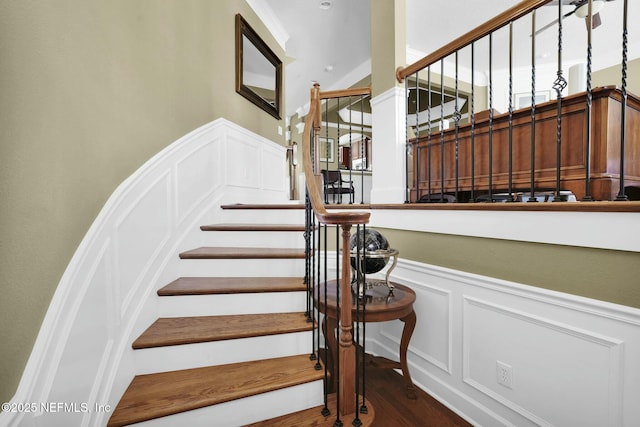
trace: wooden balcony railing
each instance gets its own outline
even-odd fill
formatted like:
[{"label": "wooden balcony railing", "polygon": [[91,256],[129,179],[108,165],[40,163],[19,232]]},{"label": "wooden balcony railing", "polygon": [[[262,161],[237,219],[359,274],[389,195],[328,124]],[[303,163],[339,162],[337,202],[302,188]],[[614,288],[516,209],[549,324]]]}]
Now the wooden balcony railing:
[{"label": "wooden balcony railing", "polygon": [[[586,25],[585,66],[586,91],[572,95],[566,95],[567,81],[563,53],[564,46],[563,23],[580,6],[586,7],[586,22],[591,23],[595,15],[592,0],[571,4],[561,1],[548,6],[551,0],[525,0],[411,65],[398,69],[396,75],[399,81],[404,81],[407,93],[407,149],[406,202],[510,202],[625,200],[640,198],[640,98],[627,93],[627,41],[628,0],[614,2],[623,6],[621,22],[607,22],[608,27],[597,31],[620,31],[621,39],[612,49],[622,46],[620,53],[621,73],[619,85],[592,89],[592,25]],[[518,109],[514,102],[514,24],[522,30],[524,20],[529,28],[518,40],[527,39],[530,44],[530,92],[527,96],[530,106]],[[557,77],[552,87],[544,88],[536,80],[536,40],[543,29],[547,35],[555,29],[557,37]],[[508,52],[500,54],[502,59],[508,57],[508,80],[496,84],[494,41],[498,36],[507,38]],[[480,86],[475,81],[480,43],[487,49],[488,79],[486,94],[479,95]],[[557,10],[557,24],[543,26],[536,23],[536,14],[542,6]],[[495,110],[495,88],[508,88],[508,111],[501,114]],[[536,97],[541,89],[554,94],[557,99],[540,103]],[[470,68],[471,81],[462,81],[459,70],[464,57],[464,66]],[[447,90],[452,110],[446,113],[444,100]],[[463,83],[469,92],[462,96],[460,90]],[[455,71],[445,72],[445,62]],[[445,74],[455,82],[445,84]],[[447,129],[446,114],[453,125]]]}]

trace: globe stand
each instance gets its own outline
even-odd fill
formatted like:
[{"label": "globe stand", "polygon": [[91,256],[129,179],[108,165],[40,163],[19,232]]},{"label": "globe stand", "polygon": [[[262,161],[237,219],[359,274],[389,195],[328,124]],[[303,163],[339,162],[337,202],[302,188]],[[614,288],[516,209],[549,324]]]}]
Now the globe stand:
[{"label": "globe stand", "polygon": [[[352,263],[351,276],[352,292],[360,299],[364,298],[367,290],[377,286],[387,286],[389,291],[386,298],[388,299],[393,296],[394,287],[389,278],[392,271],[396,266],[399,251],[395,249],[381,249],[370,251],[361,251],[358,255],[358,251],[351,250],[351,259]],[[382,270],[388,262],[388,258],[393,258],[392,263],[386,271],[384,279],[367,279],[363,272],[367,271],[366,264],[368,259],[385,259],[383,266],[379,270],[369,273],[375,273]]]}]

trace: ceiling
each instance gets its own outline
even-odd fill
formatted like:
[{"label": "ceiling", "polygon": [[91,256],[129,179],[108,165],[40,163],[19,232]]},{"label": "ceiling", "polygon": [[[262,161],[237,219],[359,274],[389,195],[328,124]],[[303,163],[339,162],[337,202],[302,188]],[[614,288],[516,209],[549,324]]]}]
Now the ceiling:
[{"label": "ceiling", "polygon": [[[285,50],[286,116],[292,116],[308,102],[309,90],[314,82],[319,82],[324,90],[348,88],[370,74],[370,0],[247,0]],[[465,0],[407,0],[407,62],[411,63],[480,25],[501,12],[519,3],[522,0],[484,0],[480,2]],[[593,70],[620,63],[622,10],[623,0],[608,1],[600,12],[603,24],[593,32]],[[564,20],[563,63],[568,64],[586,61],[586,26],[584,20],[572,15]],[[514,67],[531,67],[531,17],[526,17],[514,23]],[[557,30],[550,28],[536,36],[536,66],[557,62]],[[640,58],[640,31],[633,28],[640,19],[640,2],[629,0],[629,58]],[[508,32],[505,28],[493,36],[493,69],[508,68]],[[540,8],[536,15],[536,30],[557,18],[558,12],[557,6],[548,5]],[[486,70],[488,54],[488,41],[482,40],[476,44],[475,70]],[[460,53],[460,67],[470,66],[470,50]],[[573,6],[564,4],[562,14],[573,10]],[[331,3],[328,9],[321,8],[322,3]],[[562,0],[567,3],[573,0]]]}]

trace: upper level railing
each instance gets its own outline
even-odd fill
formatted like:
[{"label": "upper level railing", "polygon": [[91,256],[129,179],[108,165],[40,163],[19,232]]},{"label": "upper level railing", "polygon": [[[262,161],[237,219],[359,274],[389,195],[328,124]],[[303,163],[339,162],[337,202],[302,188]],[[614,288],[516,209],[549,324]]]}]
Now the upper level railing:
[{"label": "upper level railing", "polygon": [[[525,0],[411,65],[397,71],[398,81],[404,81],[407,94],[407,149],[405,202],[547,201],[640,200],[640,98],[628,93],[628,0],[619,0],[610,3],[593,0],[572,1]],[[603,12],[615,4],[622,8],[616,22],[609,22],[597,31],[621,34],[607,51],[620,47],[620,78],[605,87],[592,88],[593,41],[600,22],[599,11]],[[586,85],[585,90],[567,95],[568,73],[563,57],[568,41],[583,40],[584,59],[570,68]],[[551,44],[557,53],[554,81],[541,79],[541,70],[549,74],[550,67],[540,65],[540,43],[547,47]],[[567,19],[577,20],[574,16],[584,16],[587,26],[581,26],[584,38],[572,32],[570,40],[564,36]],[[547,19],[557,17],[551,24],[537,22],[538,15]],[[523,78],[522,62],[526,62],[527,76]],[[496,65],[500,60],[505,64],[499,71]],[[521,88],[528,85],[528,90],[514,89],[517,83]]]},{"label": "upper level railing", "polygon": [[[368,223],[370,214],[366,212],[346,211],[328,211],[325,206],[320,188],[320,133],[322,122],[320,106],[323,99],[353,95],[356,91],[341,91],[321,93],[317,83],[311,90],[310,110],[305,120],[302,147],[302,159],[307,189],[307,205],[308,209],[306,233],[307,239],[307,265],[306,280],[309,285],[310,299],[314,307],[323,314],[318,313],[318,319],[322,318],[323,330],[327,330],[329,316],[337,323],[335,333],[337,344],[335,355],[325,347],[325,369],[331,364],[331,373],[325,375],[325,411],[328,417],[329,410],[326,396],[335,383],[336,399],[336,424],[341,423],[341,418],[354,413],[355,420],[359,420],[360,414],[366,411],[365,399],[359,400],[359,396],[364,396],[364,385],[361,381],[362,375],[357,372],[362,369],[363,363],[356,363],[358,356],[364,357],[364,352],[357,353],[354,343],[360,334],[354,335],[352,310],[351,269],[350,261],[351,257],[350,244],[352,227],[359,229]],[[335,226],[336,274],[332,280],[328,275],[328,226]],[[320,360],[320,331],[312,355]],[[314,310],[310,308],[311,320],[317,323]],[[329,301],[327,294],[332,294],[334,303]],[[325,337],[325,343],[332,340]],[[359,300],[355,305],[359,309]],[[334,333],[331,329],[328,334]]]}]

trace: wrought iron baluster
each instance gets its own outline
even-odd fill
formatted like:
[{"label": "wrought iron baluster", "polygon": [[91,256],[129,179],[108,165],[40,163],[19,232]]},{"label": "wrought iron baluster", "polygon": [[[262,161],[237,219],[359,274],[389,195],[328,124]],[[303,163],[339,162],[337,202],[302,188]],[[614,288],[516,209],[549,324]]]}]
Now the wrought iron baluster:
[{"label": "wrought iron baluster", "polygon": [[[408,120],[409,112],[409,93],[408,79],[405,79],[404,83],[405,87],[405,203],[409,203],[410,199],[410,185],[409,162],[410,153],[409,130],[409,118]],[[414,167],[414,169],[414,175],[416,172]]]},{"label": "wrought iron baluster", "polygon": [[[323,287],[324,291],[323,300],[324,304],[321,303],[320,290],[320,281],[318,281],[318,308],[323,305],[325,308],[325,312],[322,320],[323,326],[322,330],[329,334],[328,325],[328,292],[327,290],[329,285],[328,276],[328,258],[327,253],[328,231],[328,226],[323,223],[324,239],[324,276]],[[325,335],[324,342],[324,354],[325,358],[324,369],[324,379],[323,383],[324,387],[324,406],[321,412],[324,417],[330,415],[330,411],[328,407],[328,396],[330,388],[329,383],[329,376],[328,367],[331,356],[327,338]],[[331,381],[333,381],[333,377],[332,375]]]},{"label": "wrought iron baluster", "polygon": [[509,22],[509,103],[508,112],[509,116],[508,121],[508,192],[509,196],[508,201],[514,201],[513,194],[513,22]]},{"label": "wrought iron baluster", "polygon": [[562,2],[559,2],[558,7],[558,63],[557,78],[553,84],[553,88],[556,92],[557,102],[557,137],[556,168],[556,193],[553,201],[556,202],[562,201],[561,194],[561,166],[562,124],[562,91],[567,87],[567,81],[563,76],[562,61],[563,39],[563,21],[564,17],[562,13]]},{"label": "wrought iron baluster", "polygon": [[[308,192],[305,188],[305,230],[303,236],[305,243],[305,270],[304,283],[306,284],[308,296],[310,294],[311,286],[311,279],[310,275],[311,267],[311,249],[310,245],[311,231],[311,217],[312,213],[310,200]],[[310,310],[309,304],[307,304],[307,316]]]},{"label": "wrought iron baluster", "polygon": [[[337,347],[335,360],[333,361],[334,365],[334,372],[336,376],[336,420],[333,427],[338,427],[342,426],[342,421],[340,420],[341,394],[341,384],[340,386],[341,378],[340,347],[341,333],[341,291],[340,257],[338,255],[341,249],[340,240],[340,226],[336,225],[336,277],[336,320],[335,318],[336,326],[336,341]],[[328,316],[328,305],[326,311]],[[328,333],[333,333],[333,331],[328,331]]]},{"label": "wrought iron baluster", "polygon": [[441,67],[440,74],[440,90],[441,94],[440,99],[440,188],[440,202],[444,202],[444,181],[445,177],[444,166],[445,168],[444,159],[444,98],[445,94],[444,89],[444,59],[441,59],[440,62]]},{"label": "wrought iron baluster", "polygon": [[[363,268],[362,279],[365,284],[365,291],[363,296],[362,305],[362,326],[363,330],[361,358],[362,374],[362,404],[359,410],[360,413],[364,414],[368,414],[368,409],[366,405],[366,386],[365,378],[366,380],[365,365],[366,343],[366,318],[365,320],[366,312],[366,269]],[[363,236],[366,236],[366,224],[362,225],[363,232]],[[365,247],[363,241],[363,249]]]},{"label": "wrought iron baluster", "polygon": [[470,200],[471,202],[475,201],[475,42],[471,42],[471,107],[470,111],[471,133],[471,187]]},{"label": "wrought iron baluster", "polygon": [[364,99],[363,95],[360,95],[360,99],[361,121],[360,125],[361,127],[361,135],[363,136],[363,140],[361,143],[361,158],[367,161],[364,164],[364,168],[361,169],[360,174],[361,184],[360,186],[362,195],[361,198],[361,203],[364,203],[363,199],[364,183],[364,170],[368,169],[370,158],[370,154],[369,152],[365,159],[365,147],[367,143],[366,137],[364,137]]},{"label": "wrought iron baluster", "polygon": [[532,10],[531,24],[532,28],[531,45],[531,125],[531,139],[530,180],[530,194],[528,202],[537,202],[535,195],[535,144],[536,102],[535,98],[536,76],[535,51],[535,42],[536,38],[535,31],[535,24],[536,10]]},{"label": "wrought iron baluster", "polygon": [[621,66],[622,70],[622,82],[621,89],[622,93],[621,108],[621,129],[620,152],[620,166],[619,177],[620,183],[619,192],[616,198],[616,201],[627,201],[628,199],[625,193],[625,157],[626,135],[627,103],[628,96],[627,91],[627,64],[628,60],[627,56],[628,50],[628,30],[627,26],[628,16],[628,0],[624,0],[623,9],[623,22],[622,45],[622,62]]},{"label": "wrought iron baluster", "polygon": [[585,201],[593,201],[591,194],[591,185],[590,181],[591,177],[591,155],[592,137],[591,133],[592,125],[591,121],[592,111],[592,86],[591,88],[592,69],[592,0],[588,0],[587,31],[587,54],[586,99],[586,133],[585,160],[585,194],[582,200]]},{"label": "wrought iron baluster", "polygon": [[[325,102],[325,119],[324,123],[325,129],[325,166],[325,170],[329,170],[329,101],[328,98]],[[333,196],[335,198],[335,192]],[[335,199],[334,201],[335,204]]]},{"label": "wrought iron baluster", "polygon": [[431,200],[432,189],[431,184],[432,167],[431,144],[432,140],[431,119],[432,98],[431,79],[431,66],[428,66],[428,99],[427,122],[427,161],[428,165],[427,170],[427,193],[430,202]]},{"label": "wrought iron baluster", "polygon": [[493,202],[493,169],[492,165],[493,161],[493,37],[493,33],[489,33],[489,111],[488,134],[488,180],[489,202]]},{"label": "wrought iron baluster", "polygon": [[455,102],[453,120],[454,118],[455,132],[455,201],[459,201],[459,131],[459,124],[461,117],[458,101],[459,95],[459,71],[458,50],[455,53]]},{"label": "wrought iron baluster", "polygon": [[419,118],[420,110],[420,93],[419,76],[419,72],[416,72],[415,76],[416,82],[415,88],[416,98],[416,122],[414,139],[413,143],[414,163],[414,177],[416,193],[416,201],[420,199],[420,171],[421,167],[420,160],[420,154],[421,150],[419,146],[420,124]]},{"label": "wrought iron baluster", "polygon": [[[355,286],[356,284],[355,302],[356,308],[355,317],[353,321],[355,325],[355,338],[356,350],[360,342],[360,301],[366,297],[363,293],[363,298],[360,298],[360,281],[358,269],[356,267]],[[356,351],[356,364],[355,387],[355,391],[356,395],[354,413],[355,411],[355,418],[352,424],[356,427],[360,427],[362,423],[359,417],[359,410],[358,410],[360,391],[360,377],[364,375],[364,364],[361,365],[358,360],[358,352]],[[360,266],[361,246],[365,243],[360,240],[360,229],[365,226],[358,224],[356,228],[356,247],[355,262],[356,266]],[[366,283],[363,283],[364,289],[363,291],[366,295]],[[351,286],[353,286],[353,273]],[[354,256],[351,252],[350,256]],[[354,261],[352,257],[350,261]],[[362,390],[364,393],[364,386]],[[364,237],[364,231],[362,235]]]}]

